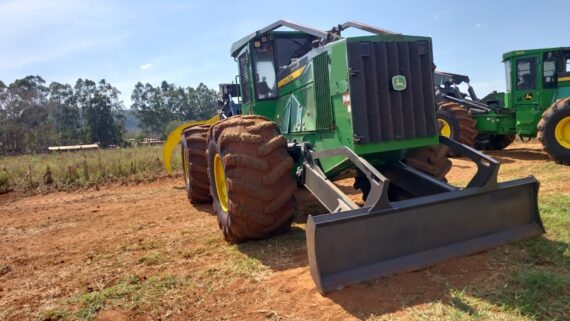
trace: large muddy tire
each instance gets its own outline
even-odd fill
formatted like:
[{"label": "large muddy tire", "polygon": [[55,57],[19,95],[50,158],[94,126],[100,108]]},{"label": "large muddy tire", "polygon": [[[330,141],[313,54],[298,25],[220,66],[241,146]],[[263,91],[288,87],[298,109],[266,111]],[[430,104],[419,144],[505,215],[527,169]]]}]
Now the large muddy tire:
[{"label": "large muddy tire", "polygon": [[449,151],[448,147],[442,144],[439,144],[428,147],[422,148],[410,154],[405,160],[408,165],[425,173],[439,180],[446,181],[445,175],[450,171],[452,164],[447,155]]},{"label": "large muddy tire", "polygon": [[538,133],[537,138],[542,144],[544,149],[555,162],[566,165],[570,165],[570,98],[563,99],[560,99],[543,112],[542,118],[538,124]]},{"label": "large muddy tire", "polygon": [[[449,150],[448,146],[441,144],[431,146],[418,149],[409,155],[404,159],[404,163],[435,178],[444,182],[447,182],[446,175],[452,168],[452,164],[447,155]],[[360,171],[355,178],[353,188],[362,190],[363,195],[363,200],[366,200],[370,190],[370,182]],[[408,196],[406,192],[402,190],[392,190],[390,194],[390,198],[396,200],[406,199]]]},{"label": "large muddy tire", "polygon": [[227,242],[235,243],[255,239],[266,238],[289,227],[294,218],[295,202],[294,195],[297,185],[292,173],[293,161],[287,151],[287,139],[279,133],[276,124],[261,116],[235,116],[221,121],[212,126],[208,134],[208,149],[207,154],[208,170],[214,209],[217,215],[219,225]]},{"label": "large muddy tire", "polygon": [[512,144],[516,138],[516,135],[497,135],[485,134],[477,135],[474,147],[479,150],[502,150]]},{"label": "large muddy tire", "polygon": [[476,122],[472,117],[468,110],[458,103],[445,101],[439,104],[437,114],[438,120],[441,126],[440,135],[450,138],[465,145],[472,147],[474,145],[477,134]]},{"label": "large muddy tire", "polygon": [[182,135],[181,146],[183,171],[186,190],[189,201],[193,204],[210,203],[212,199],[210,192],[210,183],[207,174],[207,162],[206,158],[207,136],[210,125],[200,125],[191,127],[183,131]]}]

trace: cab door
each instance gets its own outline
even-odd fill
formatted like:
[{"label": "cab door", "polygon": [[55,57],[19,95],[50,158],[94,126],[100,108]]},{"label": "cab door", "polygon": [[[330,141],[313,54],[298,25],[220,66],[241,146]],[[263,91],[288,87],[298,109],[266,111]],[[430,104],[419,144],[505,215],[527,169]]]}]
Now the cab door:
[{"label": "cab door", "polygon": [[514,68],[514,73],[513,96],[516,112],[516,125],[518,134],[524,136],[534,136],[536,133],[536,125],[542,114],[539,107],[540,97],[540,90],[539,85],[541,80],[538,74],[538,60],[536,55],[521,57],[515,59]]},{"label": "cab door", "polygon": [[515,73],[514,94],[515,104],[520,105],[520,104],[529,105],[538,104],[540,92],[537,87],[539,82],[537,76],[537,56],[528,56],[515,59]]}]

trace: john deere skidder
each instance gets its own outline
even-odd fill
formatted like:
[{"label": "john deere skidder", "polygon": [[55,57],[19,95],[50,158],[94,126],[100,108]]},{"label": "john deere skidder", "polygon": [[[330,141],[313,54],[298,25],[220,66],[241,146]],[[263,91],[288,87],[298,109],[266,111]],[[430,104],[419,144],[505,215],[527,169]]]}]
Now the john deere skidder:
[{"label": "john deere skidder", "polygon": [[538,137],[546,152],[558,163],[570,165],[570,47],[515,51],[506,53],[502,56],[506,67],[507,92],[503,93],[494,92],[479,101],[470,86],[469,94],[462,94],[456,86],[463,82],[468,83],[468,77],[459,75],[441,73],[435,77],[442,80],[441,84],[435,84],[444,101],[440,106],[439,118],[444,125],[440,134],[456,139],[467,145],[474,145],[482,149],[502,149],[511,144],[517,134],[522,138]]},{"label": "john deere skidder", "polygon": [[[439,136],[434,97],[432,47],[430,38],[403,35],[355,22],[347,22],[327,32],[285,21],[278,21],[235,42],[230,51],[239,66],[239,85],[222,85],[223,101],[221,114],[207,121],[186,123],[174,131],[165,146],[165,159],[168,163],[173,147],[181,137],[184,174],[189,200],[193,203],[213,202],[219,225],[227,242],[237,242],[268,237],[290,227],[296,207],[294,194],[299,185],[305,186],[331,213],[308,217],[306,228],[307,247],[311,275],[322,293],[364,280],[418,268],[458,256],[467,255],[508,242],[542,234],[544,230],[539,215],[537,205],[538,182],[533,177],[497,183],[498,162],[454,141]],[[451,165],[445,156],[447,150],[440,143],[473,160],[479,169],[465,189],[452,186],[442,180]],[[364,206],[358,206],[334,184],[333,180],[355,176],[355,187],[363,190]],[[341,37],[341,31],[350,27],[361,29],[373,35],[351,38]],[[241,105],[234,104],[235,97],[241,97]],[[275,31],[285,26],[294,31]]]}]

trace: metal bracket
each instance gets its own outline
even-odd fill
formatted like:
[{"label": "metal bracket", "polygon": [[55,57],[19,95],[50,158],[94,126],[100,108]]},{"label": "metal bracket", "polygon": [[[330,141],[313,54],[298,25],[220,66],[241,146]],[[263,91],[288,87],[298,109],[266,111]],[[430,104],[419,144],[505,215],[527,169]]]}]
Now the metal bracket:
[{"label": "metal bracket", "polygon": [[307,145],[303,145],[303,149],[306,161],[303,165],[304,171],[304,179],[303,183],[321,202],[329,211],[334,212],[340,208],[349,209],[355,209],[360,207],[353,202],[339,189],[328,179],[316,162],[319,158],[325,158],[337,156],[343,156],[350,160],[364,175],[370,182],[371,189],[363,208],[367,208],[369,212],[378,210],[391,208],[388,198],[388,189],[390,181],[364,159],[360,157],[347,147],[315,152],[308,149]]},{"label": "metal bracket", "polygon": [[500,166],[500,162],[470,147],[455,141],[446,137],[440,136],[439,139],[440,143],[447,146],[455,153],[459,155],[464,156],[476,163],[477,167],[477,172],[468,184],[466,188],[473,187],[478,187],[484,189],[496,188],[498,184],[497,177]]},{"label": "metal bracket", "polygon": [[349,21],[340,25],[336,28],[333,28],[332,32],[334,33],[336,30],[340,35],[340,32],[346,29],[351,27],[379,35],[399,35],[401,34],[385,29],[383,29],[368,25],[360,22],[354,21]]}]

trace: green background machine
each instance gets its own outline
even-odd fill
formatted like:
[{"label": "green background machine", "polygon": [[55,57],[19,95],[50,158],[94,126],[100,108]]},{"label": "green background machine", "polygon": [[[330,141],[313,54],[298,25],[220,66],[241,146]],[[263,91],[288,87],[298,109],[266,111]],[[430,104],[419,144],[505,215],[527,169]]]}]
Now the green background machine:
[{"label": "green background machine", "polygon": [[[288,228],[295,217],[295,192],[300,185],[306,187],[331,213],[308,217],[306,227],[307,249],[311,274],[320,292],[325,293],[360,281],[418,268],[458,256],[467,255],[508,242],[542,234],[544,230],[538,212],[537,202],[538,182],[532,177],[497,183],[498,162],[472,149],[439,135],[433,87],[433,59],[431,38],[408,36],[356,22],[348,22],[325,31],[281,20],[253,33],[234,43],[230,53],[237,63],[239,84],[221,85],[221,111],[219,116],[207,121],[189,123],[181,135],[184,174],[189,201],[193,203],[212,202],[220,228],[227,242],[238,242],[269,237]],[[448,148],[476,162],[478,170],[465,189],[446,184],[444,178],[451,165],[446,155]],[[334,181],[353,176],[355,188],[362,190],[364,200],[359,206]],[[343,37],[341,32],[350,27],[368,32],[369,36]],[[276,30],[286,26],[290,31]]]},{"label": "green background machine", "polygon": [[[465,76],[440,73],[442,82],[436,85],[436,90],[439,90],[445,103],[454,103],[469,111],[476,124],[477,136],[475,146],[485,149],[501,149],[509,145],[514,139],[515,135],[525,138],[537,137],[553,160],[566,165],[570,165],[570,48],[553,48],[512,51],[503,55],[506,73],[507,90],[503,93],[492,93],[480,100],[475,96],[471,86],[468,94],[461,93],[456,85],[466,81]],[[458,137],[463,129],[454,125],[459,124],[450,113],[443,115],[439,117],[449,125],[444,129],[447,136]],[[470,126],[464,123],[464,127],[471,134]],[[474,143],[467,140],[461,140],[465,144]]]}]

